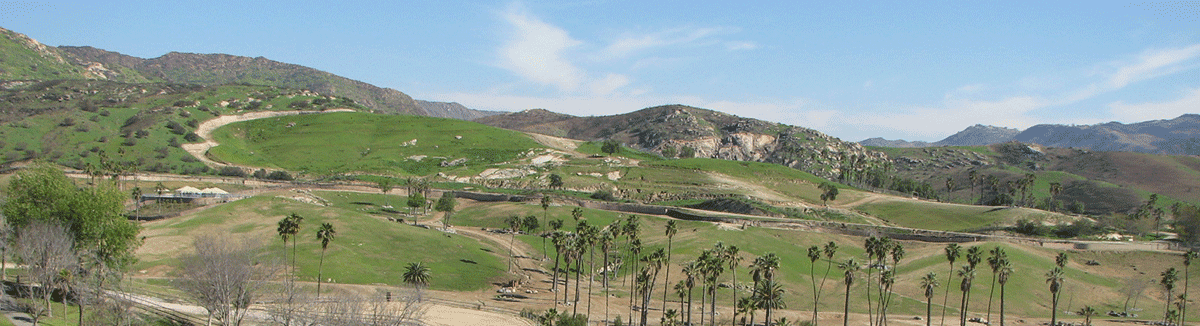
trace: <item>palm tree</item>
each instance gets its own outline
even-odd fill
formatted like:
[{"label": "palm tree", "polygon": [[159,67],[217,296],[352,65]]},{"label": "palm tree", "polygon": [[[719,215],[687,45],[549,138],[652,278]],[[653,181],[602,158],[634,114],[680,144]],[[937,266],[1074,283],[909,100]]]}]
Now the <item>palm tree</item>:
[{"label": "palm tree", "polygon": [[1096,310],[1090,306],[1085,306],[1076,313],[1085,317],[1085,321],[1084,326],[1091,326],[1091,320],[1093,316],[1097,314]]},{"label": "palm tree", "polygon": [[132,196],[135,201],[135,220],[140,221],[140,209],[141,203],[142,191],[140,187],[135,187],[132,191]]},{"label": "palm tree", "polygon": [[602,268],[601,275],[605,296],[605,315],[604,320],[608,321],[609,299],[609,284],[608,277],[610,272],[609,269],[609,253],[614,242],[613,229],[610,227],[605,227],[600,232],[597,241],[601,245],[602,259]]},{"label": "palm tree", "polygon": [[414,262],[407,265],[403,274],[403,281],[415,287],[417,294],[418,302],[421,302],[421,287],[427,286],[430,278],[430,269],[426,266],[419,262]]},{"label": "palm tree", "polygon": [[299,214],[293,213],[278,222],[277,231],[283,240],[284,242],[285,258],[286,260],[286,244],[289,239],[293,240],[293,257],[291,265],[291,268],[294,273],[295,267],[295,260],[296,244],[295,237],[299,232],[303,218]]},{"label": "palm tree", "polygon": [[673,288],[675,291],[675,293],[679,300],[679,307],[678,311],[682,314],[685,313],[684,307],[684,300],[689,293],[686,282],[686,280],[679,280]]},{"label": "palm tree", "polygon": [[321,286],[323,278],[323,259],[329,243],[335,238],[336,231],[331,223],[323,223],[321,227],[318,229],[316,234],[317,240],[321,241],[322,249],[318,272],[318,277],[317,298],[319,299],[321,291]]},{"label": "palm tree", "polygon": [[[641,252],[643,248],[641,240],[632,235],[630,236],[635,238],[630,243],[629,248],[631,267],[627,276],[633,276],[637,270],[637,264],[641,255]],[[631,283],[629,303],[630,311],[629,316],[633,317],[633,309],[636,290],[636,284]]]},{"label": "palm tree", "polygon": [[594,286],[595,270],[594,263],[595,245],[597,244],[599,235],[599,228],[581,222],[583,226],[580,233],[581,239],[589,254],[589,277],[587,315],[591,315],[591,307],[593,284]]},{"label": "palm tree", "polygon": [[731,289],[733,293],[733,300],[732,302],[735,306],[733,317],[735,321],[737,316],[736,304],[738,300],[738,296],[737,295],[738,289],[736,281],[736,267],[742,262],[742,258],[739,256],[740,250],[737,246],[731,246],[724,247],[724,250],[721,252],[722,260],[728,264],[728,267],[732,277],[732,284]]},{"label": "palm tree", "polygon": [[810,273],[814,299],[813,304],[813,311],[812,324],[817,325],[817,317],[818,301],[819,299],[817,285],[815,275],[815,265],[821,256],[820,247],[815,245],[810,247],[809,247],[807,255],[810,260]]},{"label": "palm tree", "polygon": [[991,321],[991,309],[995,291],[995,286],[1000,267],[1000,262],[1007,259],[1006,252],[1001,247],[997,246],[990,250],[989,251],[990,255],[987,261],[993,273],[992,284],[989,290],[989,294],[987,318],[986,320]]},{"label": "palm tree", "polygon": [[[866,269],[868,282],[872,281],[872,272],[874,268],[880,265],[879,263],[883,260],[882,256],[883,248],[886,244],[882,240],[882,238],[872,236],[866,239],[865,238],[864,248],[867,254],[867,260],[868,266]],[[875,321],[873,316],[874,310],[872,306],[871,291],[869,284],[866,293],[866,297],[868,308],[868,324],[873,326]]]},{"label": "palm tree", "polygon": [[941,324],[944,325],[944,322],[948,300],[948,296],[950,287],[954,273],[954,265],[956,261],[960,256],[962,247],[955,243],[950,243],[943,249],[950,266],[946,290],[944,294],[943,307],[941,317]]},{"label": "palm tree", "polygon": [[[1173,292],[1178,276],[1177,270],[1173,267],[1172,267],[1162,273],[1161,272],[1160,286],[1161,284],[1166,292],[1166,307],[1165,311],[1170,311],[1172,299],[1173,299]],[[1164,315],[1164,322],[1170,322],[1171,318]]]},{"label": "palm tree", "polygon": [[776,282],[771,279],[766,279],[759,283],[757,288],[754,291],[760,306],[769,312],[765,316],[765,322],[767,326],[770,326],[772,321],[770,318],[770,311],[778,309],[782,309],[786,308],[786,305],[782,298],[784,291],[779,283]]},{"label": "palm tree", "polygon": [[852,257],[845,262],[839,264],[839,268],[843,270],[843,280],[846,285],[844,309],[844,326],[848,326],[849,315],[848,315],[850,291],[852,285],[856,277],[857,272],[862,268]]},{"label": "palm tree", "polygon": [[936,278],[936,273],[930,272],[921,279],[921,286],[924,290],[924,294],[927,301],[927,305],[926,326],[931,326],[931,315],[932,299],[935,293],[934,289],[940,285]]},{"label": "palm tree", "polygon": [[[550,206],[550,199],[548,195],[543,194],[540,205],[543,209],[543,223],[548,223],[548,209]],[[542,237],[543,249],[543,261],[547,259],[546,241],[545,237]]]},{"label": "palm tree", "polygon": [[552,234],[552,243],[556,251],[556,258],[554,262],[554,267],[552,270],[552,285],[551,292],[555,292],[555,307],[558,303],[557,296],[558,276],[560,273],[559,264],[562,259],[562,254],[566,245],[566,237],[564,233],[556,230]]},{"label": "palm tree", "polygon": [[[1187,297],[1189,287],[1188,285],[1190,278],[1189,274],[1190,270],[1190,265],[1193,259],[1197,258],[1198,254],[1194,251],[1190,250],[1184,254],[1184,283],[1185,283],[1183,296]],[[1183,326],[1186,322],[1186,300],[1181,300],[1181,315],[1180,322],[1181,326]]]},{"label": "palm tree", "polygon": [[1005,287],[1014,270],[1010,261],[1005,257],[1000,263],[1000,269],[998,279],[1000,286],[1000,326],[1005,326]]},{"label": "palm tree", "polygon": [[894,294],[892,290],[896,277],[895,272],[898,268],[899,261],[902,260],[906,253],[904,247],[898,243],[894,243],[891,247],[892,269],[887,271],[891,275],[881,276],[881,282],[884,286],[886,296],[881,300],[880,325],[886,324],[887,320],[887,312]]},{"label": "palm tree", "polygon": [[664,232],[668,239],[667,257],[665,261],[667,273],[664,276],[663,310],[666,311],[668,286],[670,285],[669,279],[670,273],[670,263],[673,239],[678,230],[675,220],[669,220],[666,225]]},{"label": "palm tree", "polygon": [[520,216],[512,215],[505,219],[505,223],[508,227],[508,231],[509,231],[511,235],[510,240],[510,250],[509,254],[510,258],[510,262],[508,271],[511,272],[515,264],[515,236],[519,231],[522,226]]},{"label": "palm tree", "polygon": [[684,283],[687,290],[687,305],[686,320],[687,325],[692,325],[691,315],[692,317],[692,295],[696,279],[699,274],[699,270],[697,266],[697,261],[689,262],[681,269],[685,277]]},{"label": "palm tree", "polygon": [[[740,298],[736,305],[739,312],[742,316],[741,324],[746,326],[746,315],[753,315],[754,309],[756,311],[758,304],[755,300],[753,295],[749,297],[744,297]],[[751,322],[753,321],[751,318]]]},{"label": "palm tree", "polygon": [[1049,285],[1049,289],[1052,295],[1052,320],[1050,325],[1057,326],[1057,309],[1059,296],[1059,292],[1064,281],[1064,273],[1062,267],[1057,267],[1046,273],[1046,281]]},{"label": "palm tree", "polygon": [[[778,256],[773,253],[769,253],[756,259],[752,265],[752,273],[756,280],[755,288],[757,289],[765,282],[773,281],[774,271],[780,267],[780,260]],[[773,307],[767,303],[774,302],[777,298],[768,296],[761,298],[765,312],[765,319],[768,326],[770,326]],[[774,292],[767,291],[762,293],[773,296]]]},{"label": "palm tree", "polygon": [[[836,243],[832,241],[830,241],[822,247],[822,252],[826,259],[827,263],[827,267],[822,279],[821,283],[816,292],[816,297],[815,301],[819,301],[820,294],[823,292],[824,286],[830,272],[833,268],[833,258],[836,254],[838,247]],[[813,325],[817,325],[817,317],[814,312],[814,320]]]},{"label": "palm tree", "polygon": [[642,295],[641,324],[644,326],[647,322],[648,309],[658,274],[662,267],[666,259],[666,255],[664,249],[660,248],[649,255],[643,257],[642,261],[646,263],[642,274],[649,274],[648,286],[642,288]]},{"label": "palm tree", "polygon": [[960,323],[961,326],[965,326],[967,318],[966,317],[969,307],[969,294],[975,275],[975,268],[969,265],[967,266],[963,266],[958,272],[959,277],[961,278],[960,289],[963,293],[961,298]]}]

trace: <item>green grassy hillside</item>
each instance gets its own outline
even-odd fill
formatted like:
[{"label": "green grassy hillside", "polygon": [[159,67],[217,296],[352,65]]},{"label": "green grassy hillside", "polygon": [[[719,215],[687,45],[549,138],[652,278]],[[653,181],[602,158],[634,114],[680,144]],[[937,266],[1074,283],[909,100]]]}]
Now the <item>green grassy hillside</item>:
[{"label": "green grassy hillside", "polygon": [[354,104],[343,100],[269,87],[234,85],[209,87],[161,84],[129,84],[103,81],[60,80],[25,84],[0,91],[0,129],[0,158],[5,162],[41,159],[82,170],[86,165],[101,166],[101,153],[112,163],[128,170],[185,174],[201,174],[209,172],[208,168],[179,148],[179,144],[189,143],[188,136],[200,122],[222,115],[239,113],[245,110],[285,110],[300,107],[311,109],[346,107],[357,108]]},{"label": "green grassy hillside", "polygon": [[[451,169],[466,169],[470,171],[480,171],[486,167],[520,158],[526,153],[543,147],[529,137],[521,133],[458,120],[402,115],[398,116],[361,113],[332,113],[256,120],[233,124],[219,129],[213,134],[221,145],[210,150],[210,155],[219,160],[238,164],[286,169],[316,175],[326,175],[355,172],[389,173],[424,176]],[[466,159],[461,165],[443,168],[440,163]]]},{"label": "green grassy hillside", "polygon": [[339,192],[317,192],[317,196],[330,202],[332,206],[324,207],[281,197],[304,196],[293,192],[277,192],[237,201],[183,217],[146,223],[143,234],[147,238],[139,254],[141,261],[135,269],[160,272],[169,275],[179,256],[190,250],[190,242],[195,236],[218,233],[230,233],[235,237],[245,237],[261,241],[270,257],[282,257],[284,248],[279,236],[275,233],[276,223],[286,215],[294,213],[304,216],[297,249],[297,274],[300,280],[315,282],[321,249],[320,242],[313,236],[321,223],[332,223],[337,232],[326,253],[323,277],[333,279],[335,283],[404,285],[401,276],[404,266],[410,262],[423,262],[432,269],[431,288],[440,290],[471,291],[486,288],[506,272],[506,261],[502,261],[499,254],[507,254],[506,249],[460,236],[385,220],[387,214],[362,208],[383,206],[387,202],[401,202],[401,197]]}]

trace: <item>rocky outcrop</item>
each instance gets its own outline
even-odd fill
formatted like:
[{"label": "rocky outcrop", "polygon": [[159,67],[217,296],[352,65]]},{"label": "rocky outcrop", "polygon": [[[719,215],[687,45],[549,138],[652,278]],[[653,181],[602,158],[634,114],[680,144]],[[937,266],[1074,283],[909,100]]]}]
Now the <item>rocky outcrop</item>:
[{"label": "rocky outcrop", "polygon": [[614,139],[638,149],[660,153],[694,151],[696,157],[775,163],[803,170],[825,178],[835,178],[847,169],[863,169],[873,165],[884,164],[888,158],[882,153],[868,150],[856,143],[843,141],[811,129],[740,117],[720,112],[680,105],[665,105],[619,115],[592,117],[576,117],[543,110],[530,110],[481,118],[475,121],[498,127],[584,140]]},{"label": "rocky outcrop", "polygon": [[439,102],[416,100],[416,102],[421,109],[425,111],[426,116],[464,120],[473,120],[484,117],[503,113],[504,112],[477,110],[470,109],[456,102]]}]

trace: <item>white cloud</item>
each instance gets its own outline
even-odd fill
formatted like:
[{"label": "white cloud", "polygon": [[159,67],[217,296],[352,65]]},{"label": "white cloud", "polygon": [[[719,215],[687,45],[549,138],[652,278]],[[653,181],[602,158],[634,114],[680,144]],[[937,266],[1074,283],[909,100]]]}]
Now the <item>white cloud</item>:
[{"label": "white cloud", "polygon": [[1200,113],[1200,87],[1186,91],[1180,98],[1167,102],[1128,104],[1122,101],[1118,101],[1110,104],[1109,106],[1113,115],[1118,121],[1129,122],[1136,122],[1160,119],[1171,119],[1187,113]]},{"label": "white cloud", "polygon": [[570,92],[575,91],[583,81],[585,73],[564,56],[566,51],[583,43],[570,37],[565,30],[549,24],[527,13],[512,9],[504,15],[504,19],[516,29],[512,39],[500,49],[500,66],[538,84],[555,86],[561,91]]},{"label": "white cloud", "polygon": [[728,42],[725,44],[727,49],[732,51],[745,50],[753,50],[759,47],[757,43],[749,41],[737,41],[733,42]]},{"label": "white cloud", "polygon": [[618,74],[613,74],[611,73],[598,80],[592,82],[591,87],[592,94],[599,95],[607,95],[612,93],[617,90],[626,86],[630,83],[630,79],[626,76]]},{"label": "white cloud", "polygon": [[1111,86],[1115,88],[1122,88],[1131,83],[1152,78],[1173,74],[1185,70],[1195,68],[1195,66],[1187,66],[1186,63],[1200,56],[1200,43],[1185,48],[1165,49],[1155,49],[1144,51],[1135,63],[1120,66],[1109,80]]},{"label": "white cloud", "polygon": [[685,44],[691,44],[721,32],[722,28],[674,28],[666,30],[647,34],[635,35],[631,34],[620,38],[612,42],[597,54],[596,58],[600,60],[609,60],[625,58],[640,52],[655,48]]}]

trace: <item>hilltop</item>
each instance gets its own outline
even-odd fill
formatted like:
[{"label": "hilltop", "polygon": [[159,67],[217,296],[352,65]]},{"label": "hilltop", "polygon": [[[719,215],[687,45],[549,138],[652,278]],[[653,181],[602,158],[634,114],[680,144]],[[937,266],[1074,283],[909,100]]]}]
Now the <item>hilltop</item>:
[{"label": "hilltop", "polygon": [[931,143],[920,141],[888,140],[881,138],[871,138],[858,142],[865,146],[901,148],[913,148],[951,146],[982,146],[1014,141],[1061,148],[1075,148],[1114,152],[1133,152],[1170,155],[1200,155],[1200,114],[1186,114],[1174,119],[1148,121],[1129,124],[1114,122],[1092,125],[1039,124],[1022,131],[1017,129],[982,125],[975,125],[939,141]]},{"label": "hilltop", "polygon": [[846,142],[811,129],[740,117],[720,112],[682,105],[664,105],[616,115],[593,117],[578,117],[541,110],[530,110],[481,118],[474,121],[498,127],[567,138],[592,141],[610,139],[616,140],[636,149],[648,151],[669,157],[698,157],[730,160],[774,163],[802,170],[827,178],[834,178],[846,171],[860,169],[887,159],[881,153],[865,149],[857,143]]}]

